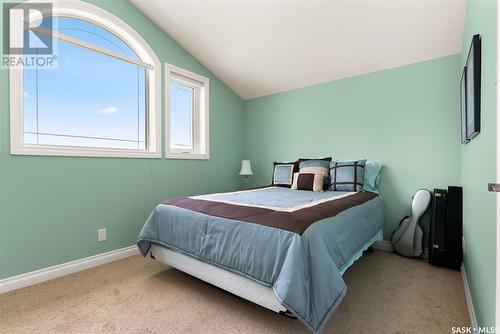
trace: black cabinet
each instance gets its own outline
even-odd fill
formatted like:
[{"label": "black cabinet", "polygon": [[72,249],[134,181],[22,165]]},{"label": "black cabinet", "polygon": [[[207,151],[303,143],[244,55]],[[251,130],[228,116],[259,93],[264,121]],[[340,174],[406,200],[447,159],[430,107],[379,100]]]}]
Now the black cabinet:
[{"label": "black cabinet", "polygon": [[448,190],[440,189],[434,189],[431,223],[429,233],[429,243],[428,247],[429,255],[429,262],[433,265],[441,266],[459,270],[461,266],[463,258],[462,244],[463,206],[463,191],[462,187],[450,186]]}]

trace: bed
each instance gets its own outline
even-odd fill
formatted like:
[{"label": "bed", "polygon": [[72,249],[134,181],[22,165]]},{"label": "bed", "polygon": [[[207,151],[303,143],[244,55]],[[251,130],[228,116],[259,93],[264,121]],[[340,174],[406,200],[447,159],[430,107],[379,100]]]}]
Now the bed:
[{"label": "bed", "polygon": [[382,238],[382,229],[384,221],[382,201],[377,194],[369,192],[343,192],[333,191],[317,192],[296,190],[280,187],[268,187],[250,190],[171,199],[163,202],[156,207],[141,230],[138,240],[138,248],[145,257],[150,252],[158,260],[262,306],[276,312],[291,313],[313,332],[321,332],[329,318],[344,297],[347,288],[342,278],[343,273],[371,245]]}]

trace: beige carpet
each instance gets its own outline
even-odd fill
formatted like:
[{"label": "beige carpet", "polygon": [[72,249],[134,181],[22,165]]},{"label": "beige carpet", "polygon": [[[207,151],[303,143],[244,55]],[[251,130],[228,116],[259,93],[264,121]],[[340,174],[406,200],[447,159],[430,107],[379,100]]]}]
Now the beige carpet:
[{"label": "beige carpet", "polygon": [[[307,333],[299,321],[278,315],[243,300],[174,269],[170,269],[152,259],[137,256],[19,290],[0,295],[0,333],[204,333]],[[372,254],[367,254],[352,266],[344,276],[348,287],[347,295],[327,325],[324,333],[450,333],[451,326],[469,326],[460,272],[430,266],[426,262],[405,259],[390,253],[376,251]]]}]

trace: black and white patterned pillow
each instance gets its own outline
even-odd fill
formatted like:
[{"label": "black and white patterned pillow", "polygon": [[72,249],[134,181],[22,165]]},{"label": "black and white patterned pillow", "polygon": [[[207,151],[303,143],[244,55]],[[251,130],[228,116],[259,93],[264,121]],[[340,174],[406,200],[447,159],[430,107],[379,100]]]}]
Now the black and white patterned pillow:
[{"label": "black and white patterned pillow", "polygon": [[338,191],[363,191],[364,171],[366,160],[356,160],[358,161],[334,162],[330,162],[330,183],[329,190]]}]

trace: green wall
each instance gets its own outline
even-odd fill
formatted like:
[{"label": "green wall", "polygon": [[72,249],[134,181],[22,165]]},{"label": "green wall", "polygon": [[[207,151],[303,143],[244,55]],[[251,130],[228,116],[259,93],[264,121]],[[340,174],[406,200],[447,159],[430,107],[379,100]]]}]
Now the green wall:
[{"label": "green wall", "polygon": [[466,25],[460,67],[465,64],[473,34],[479,33],[482,37],[482,78],[481,101],[481,133],[468,144],[461,147],[461,182],[464,188],[464,222],[465,254],[464,261],[479,326],[495,326],[495,282],[496,208],[496,195],[487,191],[487,183],[492,182],[496,179],[496,31],[496,1],[473,0],[467,3]]},{"label": "green wall", "polygon": [[433,188],[459,183],[459,123],[457,87],[460,56],[456,55],[434,60],[322,84],[245,101],[244,105],[245,141],[246,157],[251,159],[255,175],[251,178],[256,186],[271,182],[272,162],[276,160],[292,160],[302,157],[319,157],[333,155],[334,159],[344,160],[365,158],[382,162],[385,166],[382,176],[381,193],[384,199],[386,213],[385,238],[388,239],[401,218],[409,212],[411,197],[420,188]]},{"label": "green wall", "polygon": [[[242,154],[242,100],[126,0],[89,1],[120,17],[140,33],[155,51],[160,61],[172,63],[210,78],[210,121],[211,157],[209,161],[182,160],[14,156],[9,155],[9,104],[8,71],[0,69],[0,279],[119,248],[133,245],[142,226],[151,211],[159,201],[173,196],[211,192],[239,188],[242,179],[237,175]],[[108,241],[97,242],[97,228],[108,227]]]}]

